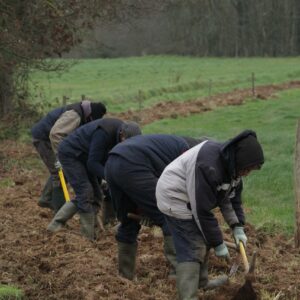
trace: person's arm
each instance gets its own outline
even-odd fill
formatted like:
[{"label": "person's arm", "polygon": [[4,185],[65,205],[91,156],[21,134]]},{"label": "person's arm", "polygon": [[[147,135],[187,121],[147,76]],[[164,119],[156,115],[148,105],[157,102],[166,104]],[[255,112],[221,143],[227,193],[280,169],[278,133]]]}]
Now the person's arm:
[{"label": "person's arm", "polygon": [[217,201],[217,197],[215,169],[199,164],[201,165],[196,165],[195,174],[195,202],[194,206],[191,202],[192,212],[195,220],[203,234],[205,239],[210,246],[215,247],[223,243],[223,237],[217,220],[211,210],[216,206]]},{"label": "person's arm", "polygon": [[87,167],[89,171],[100,179],[104,179],[104,164],[108,154],[109,149],[108,148],[109,143],[108,138],[109,138],[107,133],[103,130],[99,128],[95,132],[92,137],[89,152],[87,163]]},{"label": "person's arm", "polygon": [[57,151],[59,144],[63,139],[77,128],[79,127],[81,120],[81,119],[78,113],[73,110],[69,110],[69,111],[64,112],[55,123],[52,128],[49,135],[50,140],[52,148],[55,154],[57,154]]}]

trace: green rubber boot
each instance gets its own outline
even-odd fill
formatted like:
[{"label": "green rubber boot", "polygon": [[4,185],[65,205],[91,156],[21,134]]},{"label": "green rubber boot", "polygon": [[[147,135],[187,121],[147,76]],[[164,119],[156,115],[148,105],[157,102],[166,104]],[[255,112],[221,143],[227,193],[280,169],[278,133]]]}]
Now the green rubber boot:
[{"label": "green rubber boot", "polygon": [[170,264],[170,268],[169,275],[168,274],[169,279],[175,279],[176,277],[176,268],[177,264],[176,257],[176,251],[174,245],[172,236],[164,236],[164,252],[165,256]]},{"label": "green rubber boot", "polygon": [[118,242],[118,264],[119,274],[124,277],[130,280],[133,280],[135,273],[136,258],[137,248],[137,243],[135,243],[131,244]]},{"label": "green rubber boot", "polygon": [[200,264],[196,262],[181,262],[183,263],[178,263],[176,269],[176,276],[177,288],[180,300],[197,300],[198,298],[198,286],[199,282]]},{"label": "green rubber boot", "polygon": [[80,213],[80,228],[81,234],[91,241],[94,240],[95,240],[95,232],[96,216],[94,212],[90,213]]},{"label": "green rubber boot", "polygon": [[203,288],[205,290],[209,290],[217,288],[222,286],[228,283],[229,279],[227,275],[223,275],[211,280],[208,280],[208,256],[205,261],[201,264],[199,276],[199,288]]},{"label": "green rubber boot", "polygon": [[40,199],[38,200],[38,204],[40,207],[53,209],[51,201],[52,199],[52,180],[51,175],[47,180],[43,189]]},{"label": "green rubber boot", "polygon": [[51,222],[49,224],[47,228],[48,231],[55,232],[59,231],[66,223],[69,219],[70,219],[76,214],[77,210],[77,209],[76,205],[71,202],[66,202],[61,208],[55,215]]}]

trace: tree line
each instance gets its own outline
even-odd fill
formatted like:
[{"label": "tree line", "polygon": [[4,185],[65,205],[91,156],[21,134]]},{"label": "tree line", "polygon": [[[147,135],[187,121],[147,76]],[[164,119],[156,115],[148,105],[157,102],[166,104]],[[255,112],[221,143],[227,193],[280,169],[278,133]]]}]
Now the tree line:
[{"label": "tree line", "polygon": [[71,52],[70,56],[89,57],[108,57],[153,54],[169,54],[211,56],[275,56],[300,55],[300,0],[152,0],[85,0],[0,0],[0,116],[6,114],[15,103],[24,104],[28,96],[26,87],[29,71],[35,69],[49,71],[65,70],[65,61],[44,60],[47,58],[60,57],[65,53]]},{"label": "tree line", "polygon": [[[184,55],[241,57],[246,56],[287,56],[300,55],[300,0],[294,0],[173,0],[169,1],[160,1],[162,5],[158,5],[158,1],[154,1],[152,10],[148,7],[147,13],[127,15],[110,22],[104,19],[97,22],[95,27],[86,38],[81,46],[73,49],[72,55],[79,57],[108,57],[150,54],[175,54]],[[132,5],[136,11],[142,11],[147,5],[147,1],[141,0]]]}]

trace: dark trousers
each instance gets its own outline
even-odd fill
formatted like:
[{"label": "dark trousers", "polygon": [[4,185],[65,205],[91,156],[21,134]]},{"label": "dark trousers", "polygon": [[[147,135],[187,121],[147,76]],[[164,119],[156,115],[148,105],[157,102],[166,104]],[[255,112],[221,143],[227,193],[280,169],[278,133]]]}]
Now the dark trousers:
[{"label": "dark trousers", "polygon": [[196,223],[193,219],[187,220],[174,218],[169,216],[165,215],[170,231],[172,235],[176,251],[176,258],[178,263],[185,262],[197,262],[202,264],[206,262],[207,258],[208,250],[201,232],[198,227]]},{"label": "dark trousers", "polygon": [[121,242],[128,243],[132,243],[136,242],[137,236],[140,229],[140,226],[138,222],[127,217],[127,213],[138,213],[151,219],[155,225],[160,226],[165,236],[170,235],[166,221],[163,214],[159,210],[156,203],[155,191],[158,178],[152,170],[141,164],[134,164],[117,155],[110,155],[105,167],[105,174],[109,187],[112,199],[117,215],[118,220],[121,222],[116,235],[116,239]]},{"label": "dark trousers", "polygon": [[52,149],[50,141],[46,141],[33,139],[33,144],[40,156],[43,162],[46,166],[50,173],[52,181],[53,186],[55,187],[60,186],[60,182],[57,169],[55,167],[55,163],[56,159],[55,154]]},{"label": "dark trousers", "polygon": [[96,212],[99,209],[101,201],[101,193],[98,182],[96,177],[92,175],[87,171],[86,164],[78,158],[63,154],[64,153],[59,152],[59,160],[62,165],[64,174],[66,178],[72,187],[75,193],[75,198],[71,200],[78,208],[79,212],[86,213]]}]

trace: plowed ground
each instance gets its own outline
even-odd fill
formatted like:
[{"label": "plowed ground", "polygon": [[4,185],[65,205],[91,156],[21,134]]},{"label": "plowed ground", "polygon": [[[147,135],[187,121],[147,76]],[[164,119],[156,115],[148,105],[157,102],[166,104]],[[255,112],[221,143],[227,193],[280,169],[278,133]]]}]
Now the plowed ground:
[{"label": "plowed ground", "polygon": [[[167,279],[168,267],[163,254],[161,233],[159,229],[143,228],[140,234],[136,278],[132,283],[117,275],[117,251],[114,235],[115,227],[109,226],[101,235],[100,239],[92,244],[79,235],[79,220],[75,216],[68,224],[67,228],[56,234],[50,234],[45,230],[53,215],[50,210],[38,207],[37,200],[41,192],[47,173],[32,146],[14,141],[7,140],[0,143],[0,174],[1,178],[0,213],[0,283],[15,285],[23,290],[27,299],[82,299],[86,300],[99,299],[138,299],[157,300],[176,299],[176,286],[174,281]],[[270,236],[261,231],[255,230],[249,223],[246,228],[249,241],[247,252],[249,258],[257,250],[257,259],[254,278],[250,278],[257,299],[300,299],[300,250],[294,248],[294,241],[283,236]],[[186,115],[211,109],[216,105],[241,104],[250,92],[236,91],[229,94],[213,97],[207,107],[202,100],[185,103],[160,103],[153,109],[137,112],[127,112],[117,116],[129,119],[136,116],[145,124],[166,116]],[[242,266],[226,287],[213,291],[199,291],[199,299],[247,299],[248,292],[239,294],[238,290],[245,284],[245,278]],[[212,252],[210,259],[210,277],[228,273],[231,265],[215,258]],[[284,85],[264,87],[257,91],[257,99],[268,99],[278,90],[300,86],[299,82]],[[226,239],[232,241],[229,231],[225,230]],[[235,251],[231,250],[232,257],[236,255]],[[256,299],[252,295],[249,299]]]}]

